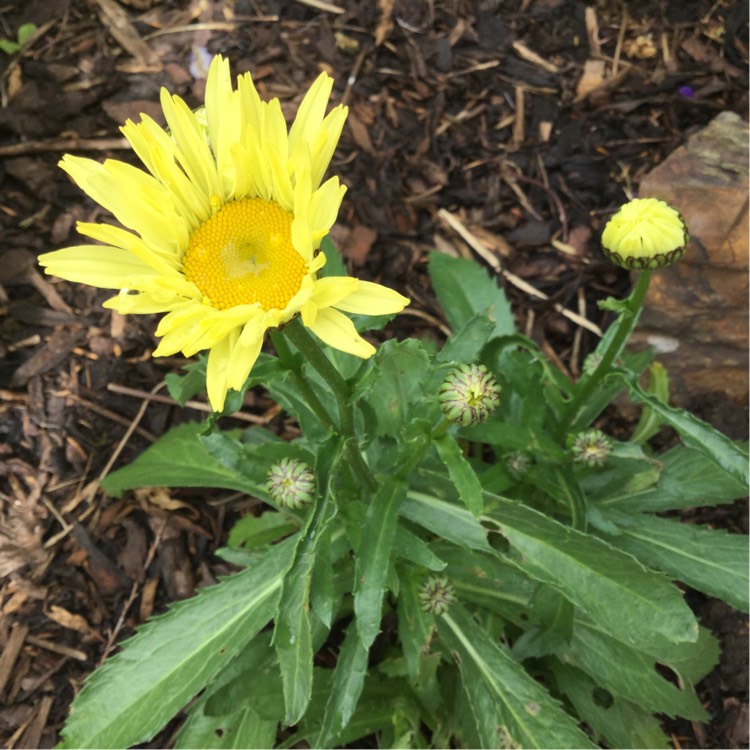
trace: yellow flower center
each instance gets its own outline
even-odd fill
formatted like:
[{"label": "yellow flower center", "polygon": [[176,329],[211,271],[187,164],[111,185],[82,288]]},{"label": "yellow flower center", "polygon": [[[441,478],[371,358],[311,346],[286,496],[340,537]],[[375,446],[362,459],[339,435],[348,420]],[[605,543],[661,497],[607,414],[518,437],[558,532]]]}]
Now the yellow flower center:
[{"label": "yellow flower center", "polygon": [[300,288],[308,268],[290,240],[293,216],[273,202],[258,198],[230,202],[193,232],[183,259],[183,272],[186,278],[194,283],[215,308],[222,310],[239,305],[258,303],[264,310],[284,309]]}]

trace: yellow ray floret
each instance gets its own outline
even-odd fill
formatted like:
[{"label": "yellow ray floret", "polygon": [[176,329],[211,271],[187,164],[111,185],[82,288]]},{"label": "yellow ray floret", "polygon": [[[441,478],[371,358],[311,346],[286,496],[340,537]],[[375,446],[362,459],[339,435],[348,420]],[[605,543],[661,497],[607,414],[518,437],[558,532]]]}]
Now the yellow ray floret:
[{"label": "yellow ray floret", "polygon": [[79,223],[78,232],[102,244],[85,244],[45,254],[38,259],[48,273],[68,280],[120,291],[103,304],[122,313],[164,313],[155,333],[161,340],[153,356],[167,356],[180,352],[188,356],[208,350],[207,391],[213,409],[221,411],[228,390],[242,387],[260,352],[266,330],[300,316],[303,324],[330,346],[366,359],[375,351],[343,313],[378,315],[400,312],[409,300],[382,285],[347,277],[317,277],[326,260],[319,246],[335,221],[345,190],[336,176],[322,182],[340,136],[348,111],[342,105],[325,114],[334,81],[323,72],[306,94],[289,131],[277,99],[262,102],[249,74],[241,75],[233,88],[228,61],[217,55],[211,65],[206,86],[205,107],[194,113],[181,99],[162,90],[161,100],[168,131],[145,115],[139,123],[128,121],[122,129],[146,170],[113,159],[102,163],[66,154],[60,164],[72,179],[122,225]]}]

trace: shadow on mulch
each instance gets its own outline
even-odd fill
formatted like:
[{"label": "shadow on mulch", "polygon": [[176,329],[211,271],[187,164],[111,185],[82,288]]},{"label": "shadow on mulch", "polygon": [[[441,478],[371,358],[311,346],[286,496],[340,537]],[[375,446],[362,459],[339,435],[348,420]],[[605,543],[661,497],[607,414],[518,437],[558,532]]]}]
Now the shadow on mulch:
[{"label": "shadow on mulch", "polygon": [[[388,329],[389,336],[440,336],[440,316],[424,270],[430,249],[472,256],[455,229],[464,228],[480,241],[489,261],[533,285],[548,298],[534,299],[506,283],[519,325],[573,378],[608,320],[596,301],[628,291],[629,277],[604,261],[597,247],[603,221],[648,171],[724,109],[747,115],[747,7],[745,3],[686,0],[582,3],[569,0],[435,0],[428,2],[353,0],[342,13],[321,12],[301,1],[35,0],[0,7],[0,36],[10,40],[24,22],[38,28],[21,52],[0,58],[0,189],[0,217],[4,243],[0,276],[0,399],[1,576],[0,737],[4,747],[49,747],[55,743],[72,697],[87,674],[148,616],[227,572],[213,552],[252,500],[239,494],[147,491],[114,502],[97,489],[97,480],[111,468],[129,461],[171,425],[203,416],[205,404],[179,410],[157,386],[184,362],[176,358],[152,360],[154,321],[109,314],[99,306],[108,295],[86,287],[49,281],[35,269],[37,253],[76,242],[75,220],[94,221],[103,215],[55,166],[63,152],[136,161],[116,126],[143,111],[159,119],[158,90],[164,85],[196,106],[202,98],[201,61],[205,51],[227,54],[236,73],[250,69],[263,97],[278,96],[290,114],[320,68],[336,77],[334,99],[350,105],[349,119],[332,168],[349,187],[334,236],[355,273],[394,286],[415,301]],[[675,747],[739,747],[747,743],[747,620],[726,606],[690,592],[690,603],[723,643],[722,664],[701,685],[701,696],[714,719],[707,725],[668,721]],[[242,417],[284,433],[292,428],[275,405],[258,392],[249,394]],[[703,512],[702,521],[747,532],[746,510],[740,504]],[[560,307],[584,317],[587,328],[558,313]]]}]

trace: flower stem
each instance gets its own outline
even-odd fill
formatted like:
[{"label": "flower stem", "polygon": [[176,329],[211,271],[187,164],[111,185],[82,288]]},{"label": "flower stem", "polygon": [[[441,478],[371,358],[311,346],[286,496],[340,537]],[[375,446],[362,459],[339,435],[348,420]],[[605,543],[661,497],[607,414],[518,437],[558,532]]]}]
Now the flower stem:
[{"label": "flower stem", "polygon": [[281,362],[290,372],[295,385],[316,416],[327,430],[331,431],[334,427],[334,423],[328,412],[309,383],[303,375],[299,363],[295,358],[285,338],[277,330],[271,330],[270,335],[277,353]]},{"label": "flower stem", "polygon": [[[350,466],[365,487],[373,491],[378,487],[378,483],[362,457],[354,427],[354,412],[349,385],[327,357],[315,340],[296,317],[283,328],[283,332],[304,356],[310,364],[322,377],[335,397],[339,413],[339,431],[345,442],[345,450],[350,462]],[[300,379],[305,382],[306,389],[302,394],[308,399],[308,390],[317,401],[317,397],[302,375]]]},{"label": "flower stem", "polygon": [[567,433],[576,423],[582,406],[605,376],[609,374],[616,359],[621,353],[639,318],[641,310],[649,285],[652,274],[652,270],[644,270],[640,274],[633,290],[624,303],[624,308],[615,324],[617,329],[599,364],[591,374],[580,381],[575,395],[568,405],[561,421],[558,436],[562,440]]}]

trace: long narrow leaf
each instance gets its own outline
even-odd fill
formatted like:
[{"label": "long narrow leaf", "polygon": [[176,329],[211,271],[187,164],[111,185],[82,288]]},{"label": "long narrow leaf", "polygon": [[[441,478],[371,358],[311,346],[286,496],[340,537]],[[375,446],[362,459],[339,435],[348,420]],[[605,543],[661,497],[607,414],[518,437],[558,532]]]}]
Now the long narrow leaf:
[{"label": "long narrow leaf", "polygon": [[555,587],[605,629],[626,643],[647,643],[659,635],[672,642],[695,641],[698,636],[698,624],[678,589],[662,574],[647,569],[632,557],[598,538],[566,526],[524,505],[495,496],[489,496],[498,501],[498,507],[488,514],[520,556],[516,564],[530,576]]},{"label": "long narrow leaf", "polygon": [[603,517],[618,526],[620,533],[603,535],[610,543],[632,554],[650,566],[657,568],[705,593],[722,599],[744,612],[749,612],[748,592],[750,585],[748,574],[748,536],[740,534],[730,534],[721,530],[714,530],[652,515],[627,515],[608,512]]},{"label": "long narrow leaf", "polygon": [[317,546],[329,523],[336,513],[336,507],[329,494],[320,499],[302,536],[293,565],[286,577],[274,631],[274,643],[279,660],[284,689],[285,707],[285,723],[289,725],[297,723],[306,710],[311,695],[313,676],[313,651],[309,604],[310,588]]},{"label": "long narrow leaf", "polygon": [[607,741],[608,746],[618,748],[665,748],[673,746],[661,729],[659,720],[648,711],[624,699],[610,694],[597,685],[591,678],[573,667],[561,664],[554,664],[553,671],[557,683],[561,690],[567,694],[579,714],[597,735]]},{"label": "long narrow leaf", "polygon": [[701,451],[710,458],[729,475],[746,487],[750,482],[750,470],[747,451],[740,448],[737,444],[708,424],[686,411],[662,403],[659,399],[643,390],[640,386],[636,377],[624,372],[615,373],[628,387],[631,398],[647,405],[662,418],[664,422],[674,428],[680,435],[686,445]]},{"label": "long narrow leaf", "polygon": [[290,563],[294,540],[271,548],[249,568],[200,593],[192,599],[176,604],[171,611],[150,621],[131,639],[123,644],[123,649],[92,674],[72,706],[69,719],[64,729],[62,748],[123,748],[149,740],[272,619],[277,607],[284,573]]},{"label": "long narrow leaf", "polygon": [[395,537],[399,510],[406,493],[406,487],[401,481],[389,477],[382,480],[382,484],[372,499],[367,511],[365,522],[367,533],[363,535],[357,558],[354,601],[357,629],[365,649],[369,648],[380,630],[382,607],[390,558]]},{"label": "long narrow leaf", "polygon": [[328,701],[326,705],[318,737],[312,747],[328,747],[331,739],[340,735],[347,726],[355,710],[364,685],[367,669],[368,649],[364,647],[353,622],[347,630],[344,642],[339,653]]},{"label": "long narrow leaf", "polygon": [[579,729],[575,720],[565,712],[557,701],[516,662],[510,654],[491,639],[485,630],[477,624],[471,615],[459,605],[454,605],[438,621],[438,634],[452,652],[461,672],[461,683],[467,697],[483,747],[566,748],[590,748],[595,747],[587,736]]},{"label": "long narrow leaf", "polygon": [[462,547],[481,550],[490,550],[486,531],[475,517],[463,507],[427,493],[414,491],[410,491],[401,507],[401,515],[442,537]]},{"label": "long narrow leaf", "polygon": [[460,447],[453,436],[446,434],[434,440],[434,445],[441,460],[447,469],[451,480],[455,486],[460,498],[470,512],[476,517],[480,517],[483,507],[482,486],[474,470],[463,454]]}]

